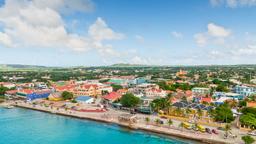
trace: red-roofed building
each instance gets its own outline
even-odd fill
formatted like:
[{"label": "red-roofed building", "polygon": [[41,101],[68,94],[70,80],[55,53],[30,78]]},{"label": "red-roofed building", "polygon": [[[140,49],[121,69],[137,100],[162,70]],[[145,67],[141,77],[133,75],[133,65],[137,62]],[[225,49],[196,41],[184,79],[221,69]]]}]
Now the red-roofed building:
[{"label": "red-roofed building", "polygon": [[212,102],[212,98],[210,97],[202,97],[201,100],[201,102],[205,102],[210,103]]},{"label": "red-roofed building", "polygon": [[8,82],[0,82],[0,86],[6,87],[10,89],[10,88],[14,88],[16,85],[12,83]]},{"label": "red-roofed building", "polygon": [[54,89],[58,92],[62,92],[67,91],[72,92],[75,87],[75,85],[65,85],[63,86],[54,86]]},{"label": "red-roofed building", "polygon": [[116,92],[112,92],[108,94],[102,97],[102,98],[108,102],[113,102],[121,98],[122,96],[122,95]]},{"label": "red-roofed building", "polygon": [[17,90],[10,90],[5,92],[5,96],[9,97],[10,96],[16,96]]}]

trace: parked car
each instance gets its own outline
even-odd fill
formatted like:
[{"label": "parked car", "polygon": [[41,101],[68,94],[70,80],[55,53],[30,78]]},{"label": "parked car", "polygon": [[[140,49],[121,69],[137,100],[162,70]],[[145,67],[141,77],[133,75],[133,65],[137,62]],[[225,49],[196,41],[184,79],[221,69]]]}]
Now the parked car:
[{"label": "parked car", "polygon": [[210,134],[212,134],[212,132],[210,128],[205,128],[206,132]]},{"label": "parked car", "polygon": [[248,135],[256,136],[256,130],[249,132]]},{"label": "parked car", "polygon": [[218,133],[216,129],[212,129],[212,133],[217,134],[218,134]]}]

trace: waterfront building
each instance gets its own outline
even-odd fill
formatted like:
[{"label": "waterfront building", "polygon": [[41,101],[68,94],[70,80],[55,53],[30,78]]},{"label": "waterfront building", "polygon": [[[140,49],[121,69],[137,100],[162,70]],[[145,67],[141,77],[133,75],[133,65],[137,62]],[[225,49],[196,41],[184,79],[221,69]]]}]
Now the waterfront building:
[{"label": "waterfront building", "polygon": [[94,102],[94,98],[93,98],[89,96],[77,96],[79,97],[75,97],[77,98],[75,99],[78,103],[83,104],[90,104]]},{"label": "waterfront building", "polygon": [[23,97],[29,101],[36,100],[34,99],[48,98],[48,97],[52,91],[50,89],[40,90],[24,89],[20,90],[18,90],[16,94],[16,96]]},{"label": "waterfront building", "polygon": [[116,92],[112,92],[102,97],[105,103],[111,103],[118,100],[122,97],[122,95]]}]

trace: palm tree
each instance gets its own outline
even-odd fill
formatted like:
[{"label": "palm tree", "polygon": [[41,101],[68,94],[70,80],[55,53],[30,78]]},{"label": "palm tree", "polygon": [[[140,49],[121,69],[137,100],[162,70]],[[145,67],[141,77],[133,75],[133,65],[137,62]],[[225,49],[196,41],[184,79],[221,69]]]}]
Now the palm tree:
[{"label": "palm tree", "polygon": [[180,129],[181,127],[183,131],[184,126],[184,123],[182,121],[179,125]]},{"label": "palm tree", "polygon": [[146,117],[145,120],[147,124],[150,122],[150,118],[148,117]]},{"label": "palm tree", "polygon": [[186,111],[186,116],[190,116],[188,115],[192,113],[190,112],[192,112],[190,108],[186,108],[185,113]]},{"label": "palm tree", "polygon": [[226,136],[228,136],[228,132],[231,130],[231,126],[228,124],[226,124],[224,128]]},{"label": "palm tree", "polygon": [[170,127],[173,123],[174,122],[170,119],[169,118],[167,122],[169,126]]},{"label": "palm tree", "polygon": [[200,108],[199,110],[198,108],[197,113],[200,120],[203,115],[203,112]]},{"label": "palm tree", "polygon": [[159,125],[160,123],[160,119],[158,117],[155,121],[156,125]]},{"label": "palm tree", "polygon": [[180,116],[181,112],[182,112],[180,107],[179,107],[175,109],[175,114],[178,116]]}]

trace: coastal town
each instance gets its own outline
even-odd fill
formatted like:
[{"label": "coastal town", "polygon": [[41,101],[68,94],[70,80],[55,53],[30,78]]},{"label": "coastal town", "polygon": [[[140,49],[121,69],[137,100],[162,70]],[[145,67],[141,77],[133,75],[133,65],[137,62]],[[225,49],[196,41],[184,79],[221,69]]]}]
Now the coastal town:
[{"label": "coastal town", "polygon": [[256,138],[256,100],[256,67],[252,65],[250,66],[220,66],[174,67],[121,66],[117,65],[109,67],[67,68],[40,68],[40,70],[26,69],[7,69],[0,72],[0,89],[1,105],[7,109],[24,108],[46,112],[53,114],[68,116],[84,119],[116,124],[133,129],[138,129],[150,132],[190,139],[204,143],[253,143]]}]

